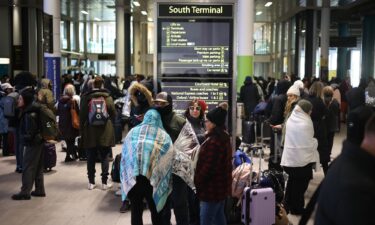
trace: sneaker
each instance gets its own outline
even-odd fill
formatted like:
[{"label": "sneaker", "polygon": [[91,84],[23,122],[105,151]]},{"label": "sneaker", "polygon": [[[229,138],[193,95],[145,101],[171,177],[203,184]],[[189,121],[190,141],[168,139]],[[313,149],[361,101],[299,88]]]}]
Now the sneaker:
[{"label": "sneaker", "polygon": [[108,183],[106,184],[102,184],[102,190],[106,190],[110,189],[113,185],[114,184]]},{"label": "sneaker", "polygon": [[96,185],[91,183],[88,183],[88,190],[92,190],[96,188]]},{"label": "sneaker", "polygon": [[12,198],[14,200],[29,200],[31,199],[30,195],[28,195],[19,193],[17,194],[12,195],[11,199]]}]

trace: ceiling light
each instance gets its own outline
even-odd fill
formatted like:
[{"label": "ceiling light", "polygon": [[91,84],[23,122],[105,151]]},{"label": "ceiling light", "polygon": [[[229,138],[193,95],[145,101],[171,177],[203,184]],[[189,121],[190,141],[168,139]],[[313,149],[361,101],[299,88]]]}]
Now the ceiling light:
[{"label": "ceiling light", "polygon": [[133,1],[134,6],[135,6],[139,7],[140,5],[141,4],[137,1]]},{"label": "ceiling light", "polygon": [[86,15],[90,14],[86,11],[82,10],[81,13]]},{"label": "ceiling light", "polygon": [[256,15],[261,15],[262,13],[262,11],[258,11],[257,13],[256,11]]},{"label": "ceiling light", "polygon": [[307,31],[305,30],[301,30],[302,33],[305,33]]},{"label": "ceiling light", "polygon": [[153,19],[149,17],[148,20],[149,22],[153,22]]},{"label": "ceiling light", "polygon": [[265,5],[265,7],[269,7],[274,3],[270,2],[267,2]]},{"label": "ceiling light", "polygon": [[147,15],[147,11],[141,11],[142,16],[143,15]]},{"label": "ceiling light", "polygon": [[95,16],[94,20],[99,21],[101,21],[101,19],[100,19],[96,17]]}]

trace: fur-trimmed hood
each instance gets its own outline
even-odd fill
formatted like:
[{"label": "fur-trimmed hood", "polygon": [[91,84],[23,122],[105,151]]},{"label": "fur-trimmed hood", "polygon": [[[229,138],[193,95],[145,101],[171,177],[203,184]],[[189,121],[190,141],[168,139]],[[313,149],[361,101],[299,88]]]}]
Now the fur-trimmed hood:
[{"label": "fur-trimmed hood", "polygon": [[151,106],[153,105],[153,101],[152,94],[143,84],[136,82],[134,82],[129,88],[130,100],[131,98],[132,103],[136,106],[140,105],[139,104],[136,94],[137,92],[138,91],[142,93],[143,93],[146,98],[150,107]]}]

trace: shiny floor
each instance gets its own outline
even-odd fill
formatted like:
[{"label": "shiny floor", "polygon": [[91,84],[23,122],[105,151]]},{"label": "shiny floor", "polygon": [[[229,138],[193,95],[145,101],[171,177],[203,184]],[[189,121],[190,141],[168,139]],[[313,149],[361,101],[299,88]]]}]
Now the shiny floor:
[{"label": "shiny floor", "polygon": [[[45,185],[47,197],[43,198],[33,198],[27,201],[14,201],[10,199],[11,195],[19,191],[21,183],[21,174],[15,173],[15,156],[4,157],[0,157],[0,224],[19,225],[83,225],[87,224],[92,225],[130,225],[130,212],[124,213],[119,213],[119,208],[121,205],[121,199],[113,193],[118,189],[115,185],[111,190],[105,191],[98,188],[93,190],[87,190],[86,162],[71,162],[67,163],[63,162],[66,153],[61,152],[61,145],[57,143],[57,165],[52,172],[45,174]],[[317,186],[323,178],[323,173],[321,169],[318,173],[314,173],[314,178],[310,183],[307,193],[305,195],[307,201],[310,198]],[[345,128],[340,133],[336,135],[333,153],[333,157],[337,156],[341,151],[342,142],[346,134]],[[145,210],[143,216],[144,224],[151,224],[151,219],[149,211]],[[97,162],[96,167],[97,174],[96,183],[100,185],[100,164]],[[300,217],[289,215],[290,223],[297,225]],[[121,151],[121,145],[117,145],[113,150],[115,155]],[[173,217],[171,223],[176,224]],[[309,224],[313,224],[313,220],[310,220]]]}]

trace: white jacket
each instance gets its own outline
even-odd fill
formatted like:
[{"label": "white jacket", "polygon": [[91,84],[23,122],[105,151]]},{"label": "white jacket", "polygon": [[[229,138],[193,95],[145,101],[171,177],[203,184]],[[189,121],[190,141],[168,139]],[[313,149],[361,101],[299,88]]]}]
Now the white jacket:
[{"label": "white jacket", "polygon": [[305,166],[310,163],[319,163],[319,154],[317,150],[318,143],[314,136],[314,130],[312,121],[309,115],[302,110],[297,104],[292,113],[288,119],[286,123],[286,130],[284,148],[281,160],[281,165],[289,167],[301,167]]}]

